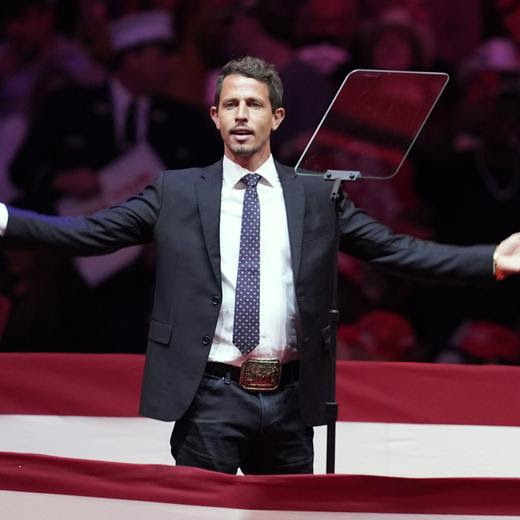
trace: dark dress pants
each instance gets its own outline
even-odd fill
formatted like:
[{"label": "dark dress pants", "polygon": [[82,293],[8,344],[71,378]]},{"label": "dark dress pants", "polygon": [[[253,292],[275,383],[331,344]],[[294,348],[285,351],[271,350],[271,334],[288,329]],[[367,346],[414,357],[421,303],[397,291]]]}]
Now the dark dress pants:
[{"label": "dark dress pants", "polygon": [[172,453],[177,465],[196,467],[233,474],[240,468],[244,474],[293,474],[313,472],[313,428],[305,425],[301,417],[299,402],[299,382],[293,382],[273,392],[248,392],[229,379],[205,374],[193,402],[183,417],[176,422],[171,439]]}]

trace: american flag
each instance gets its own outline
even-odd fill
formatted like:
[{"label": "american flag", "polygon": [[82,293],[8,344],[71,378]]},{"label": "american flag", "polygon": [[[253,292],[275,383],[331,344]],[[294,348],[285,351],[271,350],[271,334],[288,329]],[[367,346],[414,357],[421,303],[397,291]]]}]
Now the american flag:
[{"label": "american flag", "polygon": [[337,427],[336,475],[325,475],[325,428],[316,428],[316,476],[232,476],[190,468],[174,467],[168,447],[172,424],[138,417],[138,400],[144,357],[128,355],[48,354],[0,354],[0,518],[11,519],[154,519],[188,518],[237,519],[304,518],[387,519],[520,518],[520,420],[519,369],[515,367],[412,364],[407,363],[339,362],[337,375],[340,415]]}]

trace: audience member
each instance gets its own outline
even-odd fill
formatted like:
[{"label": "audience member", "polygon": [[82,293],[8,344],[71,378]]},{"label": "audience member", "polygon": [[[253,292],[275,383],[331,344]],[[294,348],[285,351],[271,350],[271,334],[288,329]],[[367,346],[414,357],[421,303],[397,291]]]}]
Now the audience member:
[{"label": "audience member", "polygon": [[427,70],[431,67],[435,54],[433,35],[430,27],[413,19],[411,13],[403,7],[394,7],[384,11],[376,18],[366,23],[360,30],[360,60],[363,67],[384,70]]},{"label": "audience member", "polygon": [[[16,185],[28,195],[31,205],[41,210],[53,212],[62,207],[64,199],[97,205],[104,201],[104,189],[109,183],[103,170],[114,161],[135,150],[140,143],[147,143],[166,168],[179,168],[210,163],[221,155],[218,138],[207,117],[187,105],[169,100],[161,95],[169,70],[168,53],[173,37],[169,13],[151,11],[128,15],[112,22],[111,29],[113,51],[112,70],[109,80],[99,86],[61,90],[50,97],[41,113],[29,130],[28,136],[11,165],[12,178]],[[103,316],[104,326],[100,327],[100,339],[108,350],[141,350],[146,332],[153,276],[148,267],[145,254],[132,261],[125,261],[111,273],[96,276],[95,281],[81,269],[86,280],[97,285],[94,295],[97,309]],[[148,172],[144,183],[149,182],[154,172]],[[138,192],[142,186],[135,186]]]},{"label": "audience member", "polygon": [[66,83],[92,83],[99,82],[103,76],[100,68],[94,64],[80,47],[57,33],[54,25],[55,15],[52,0],[18,0],[14,2],[3,2],[0,10],[3,21],[4,44],[0,48],[0,115],[4,116],[16,113],[28,114],[34,82],[43,75],[52,76],[46,81],[50,89]]},{"label": "audience member", "polygon": [[501,324],[487,321],[474,321],[461,324],[448,342],[448,347],[440,352],[436,360],[437,362],[450,363],[495,364],[518,364],[520,360],[520,334]]},{"label": "audience member", "polygon": [[235,0],[181,0],[175,10],[178,23],[179,34],[177,50],[173,56],[171,65],[172,69],[171,77],[166,86],[166,92],[173,98],[204,109],[206,113],[213,101],[214,73],[226,59],[224,55],[224,46],[233,20]]},{"label": "audience member", "polygon": [[111,20],[115,15],[114,10],[116,10],[113,2],[106,0],[76,0],[76,15],[72,32],[76,39],[95,61],[107,67],[109,66],[111,51],[111,46],[109,30],[109,25]]},{"label": "audience member", "polygon": [[323,116],[346,74],[354,65],[352,46],[358,30],[358,0],[306,0],[297,11],[291,41],[295,42],[296,46],[293,59],[279,70],[287,93],[285,97],[286,119],[273,138],[273,147],[279,159],[289,164],[295,164]]},{"label": "audience member", "polygon": [[434,38],[437,43],[436,54],[437,61],[443,64],[443,71],[452,71],[461,59],[465,58],[479,42],[482,32],[484,23],[483,14],[483,8],[484,2],[474,0],[470,1],[466,0],[364,0],[361,4],[364,17],[372,17],[377,16],[385,10],[396,6],[405,8],[410,14],[415,24],[431,27]]},{"label": "audience member", "polygon": [[96,172],[138,143],[145,142],[151,146],[167,168],[206,164],[219,157],[220,149],[215,131],[211,128],[206,116],[186,105],[168,100],[161,93],[169,73],[168,50],[173,41],[169,14],[155,11],[129,15],[114,22],[111,27],[113,48],[112,69],[109,80],[98,86],[62,90],[49,97],[39,118],[35,120],[24,143],[11,165],[12,181],[20,188],[37,200],[42,207],[62,196],[90,198],[102,189]]},{"label": "audience member", "polygon": [[469,243],[477,236],[486,241],[498,240],[516,226],[520,218],[520,171],[518,163],[518,137],[520,117],[520,62],[511,43],[503,39],[493,39],[484,43],[462,64],[459,75],[462,97],[452,119],[452,130],[446,129],[442,146],[437,150],[431,152],[432,158],[423,168],[419,181],[424,199],[430,202],[438,239],[453,242]]},{"label": "audience member", "polygon": [[103,77],[103,70],[91,60],[81,47],[57,32],[55,22],[55,9],[52,0],[18,0],[14,2],[3,2],[0,6],[0,17],[2,25],[0,48],[0,193],[4,200],[10,200],[19,194],[8,178],[8,165],[24,138],[29,120],[35,117],[41,107],[43,98],[51,92],[65,85],[98,83]]},{"label": "audience member", "polygon": [[[67,257],[54,253],[35,250],[14,249],[2,251],[0,257],[0,351],[30,352],[39,351],[81,351],[85,352],[104,351],[104,345],[97,341],[96,328],[99,322],[97,312],[87,288],[73,268]],[[30,210],[26,200],[18,199],[13,203]]]},{"label": "audience member", "polygon": [[417,344],[415,334],[411,325],[405,317],[393,312],[382,310],[374,310],[362,316],[356,323],[348,325],[340,325],[338,332],[338,359],[353,360],[398,361],[404,361],[413,359],[413,351]]}]

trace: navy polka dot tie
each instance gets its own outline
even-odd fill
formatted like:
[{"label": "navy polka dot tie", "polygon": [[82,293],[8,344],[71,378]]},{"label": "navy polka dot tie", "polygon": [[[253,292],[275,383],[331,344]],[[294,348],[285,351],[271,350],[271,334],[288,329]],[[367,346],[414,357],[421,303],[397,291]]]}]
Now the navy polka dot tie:
[{"label": "navy polka dot tie", "polygon": [[233,329],[233,344],[245,355],[252,351],[259,343],[260,276],[260,208],[257,190],[257,185],[260,178],[258,174],[249,173],[241,179],[246,186],[243,203],[238,270],[235,298],[235,305]]}]

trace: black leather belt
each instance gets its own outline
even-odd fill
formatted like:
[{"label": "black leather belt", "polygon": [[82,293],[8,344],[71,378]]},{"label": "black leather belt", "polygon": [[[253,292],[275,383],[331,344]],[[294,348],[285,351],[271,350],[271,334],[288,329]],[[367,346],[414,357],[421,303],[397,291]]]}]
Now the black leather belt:
[{"label": "black leather belt", "polygon": [[249,359],[239,367],[222,363],[212,362],[207,363],[205,372],[211,375],[224,378],[228,378],[238,384],[244,389],[250,391],[273,391],[282,386],[283,386],[299,380],[299,361],[294,361],[282,364],[277,359]]}]

